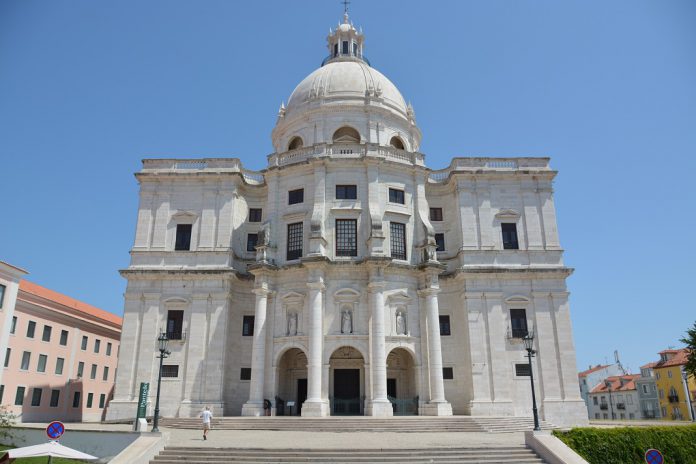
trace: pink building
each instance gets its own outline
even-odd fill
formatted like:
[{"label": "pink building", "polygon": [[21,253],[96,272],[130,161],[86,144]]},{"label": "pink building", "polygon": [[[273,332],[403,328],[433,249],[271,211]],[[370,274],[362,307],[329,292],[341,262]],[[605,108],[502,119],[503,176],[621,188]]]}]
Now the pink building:
[{"label": "pink building", "polygon": [[102,420],[113,390],[120,340],[122,319],[113,314],[27,281],[17,279],[18,269],[0,261],[0,294],[4,293],[4,299],[0,299],[0,348],[4,354],[4,368],[0,377],[0,401],[23,422],[39,422],[57,420],[73,422]]}]

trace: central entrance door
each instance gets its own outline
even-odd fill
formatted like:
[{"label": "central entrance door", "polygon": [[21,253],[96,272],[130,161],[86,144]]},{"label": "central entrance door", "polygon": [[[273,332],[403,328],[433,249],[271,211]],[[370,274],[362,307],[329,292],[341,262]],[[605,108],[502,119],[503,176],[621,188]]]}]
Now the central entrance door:
[{"label": "central entrance door", "polygon": [[297,402],[296,400],[297,408],[297,415],[301,415],[302,406],[307,397],[307,378],[297,379]]},{"label": "central entrance door", "polygon": [[333,414],[338,415],[358,415],[361,413],[360,408],[360,369],[334,369],[334,397]]}]

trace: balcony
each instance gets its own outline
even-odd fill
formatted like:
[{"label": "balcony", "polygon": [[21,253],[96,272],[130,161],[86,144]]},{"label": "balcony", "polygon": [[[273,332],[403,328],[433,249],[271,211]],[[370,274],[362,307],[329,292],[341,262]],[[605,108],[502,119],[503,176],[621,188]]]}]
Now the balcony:
[{"label": "balcony", "polygon": [[668,401],[671,403],[678,403],[679,401],[679,396],[677,395],[669,395],[668,397]]},{"label": "balcony", "polygon": [[606,403],[601,403],[600,405],[600,409],[603,410],[608,410],[608,404]]},{"label": "balcony", "polygon": [[625,410],[626,409],[625,404],[626,403],[616,403],[616,405],[617,409],[621,410]]},{"label": "balcony", "polygon": [[167,332],[166,335],[168,339],[168,340],[173,341],[182,341],[182,342],[186,340],[186,332],[184,331],[174,331],[172,332]]},{"label": "balcony", "polygon": [[655,411],[651,410],[644,410],[643,413],[643,418],[648,419],[654,419],[656,418],[656,414]]}]

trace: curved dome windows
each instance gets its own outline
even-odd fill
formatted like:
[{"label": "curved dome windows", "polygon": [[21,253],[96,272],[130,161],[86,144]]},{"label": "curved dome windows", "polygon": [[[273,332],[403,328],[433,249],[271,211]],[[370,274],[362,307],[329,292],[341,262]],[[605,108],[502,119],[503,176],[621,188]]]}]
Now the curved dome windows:
[{"label": "curved dome windows", "polygon": [[360,136],[359,132],[355,129],[348,126],[344,126],[335,131],[332,138],[334,143],[360,143]]},{"label": "curved dome windows", "polygon": [[303,141],[300,137],[296,136],[290,140],[288,147],[288,151],[298,149],[302,147],[303,147]]},{"label": "curved dome windows", "polygon": [[389,145],[398,149],[404,150],[405,148],[403,141],[399,138],[399,137],[396,136],[392,137],[389,143]]}]

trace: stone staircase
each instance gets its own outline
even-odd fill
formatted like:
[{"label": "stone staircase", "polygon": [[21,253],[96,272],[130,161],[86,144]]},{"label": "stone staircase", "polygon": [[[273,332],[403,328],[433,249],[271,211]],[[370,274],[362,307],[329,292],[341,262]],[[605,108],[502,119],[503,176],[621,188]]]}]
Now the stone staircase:
[{"label": "stone staircase", "polygon": [[[291,416],[277,416],[275,417],[226,417],[213,419],[212,428],[218,430],[262,430],[285,431],[334,432],[419,432],[489,432],[498,433],[527,431],[533,428],[532,418],[520,417],[460,416],[442,417],[420,416],[377,418],[366,416],[353,416],[314,418]],[[162,418],[159,426],[182,429],[201,429],[201,424],[198,418]],[[554,428],[552,424],[542,422],[542,428],[548,430]]]},{"label": "stone staircase", "polygon": [[248,464],[255,463],[323,463],[337,464],[360,463],[384,463],[435,464],[439,463],[496,464],[540,464],[544,462],[531,450],[521,445],[515,446],[476,448],[472,447],[452,448],[406,449],[263,449],[239,448],[206,448],[166,447],[150,464],[173,464],[188,463],[193,464],[226,463]]}]

